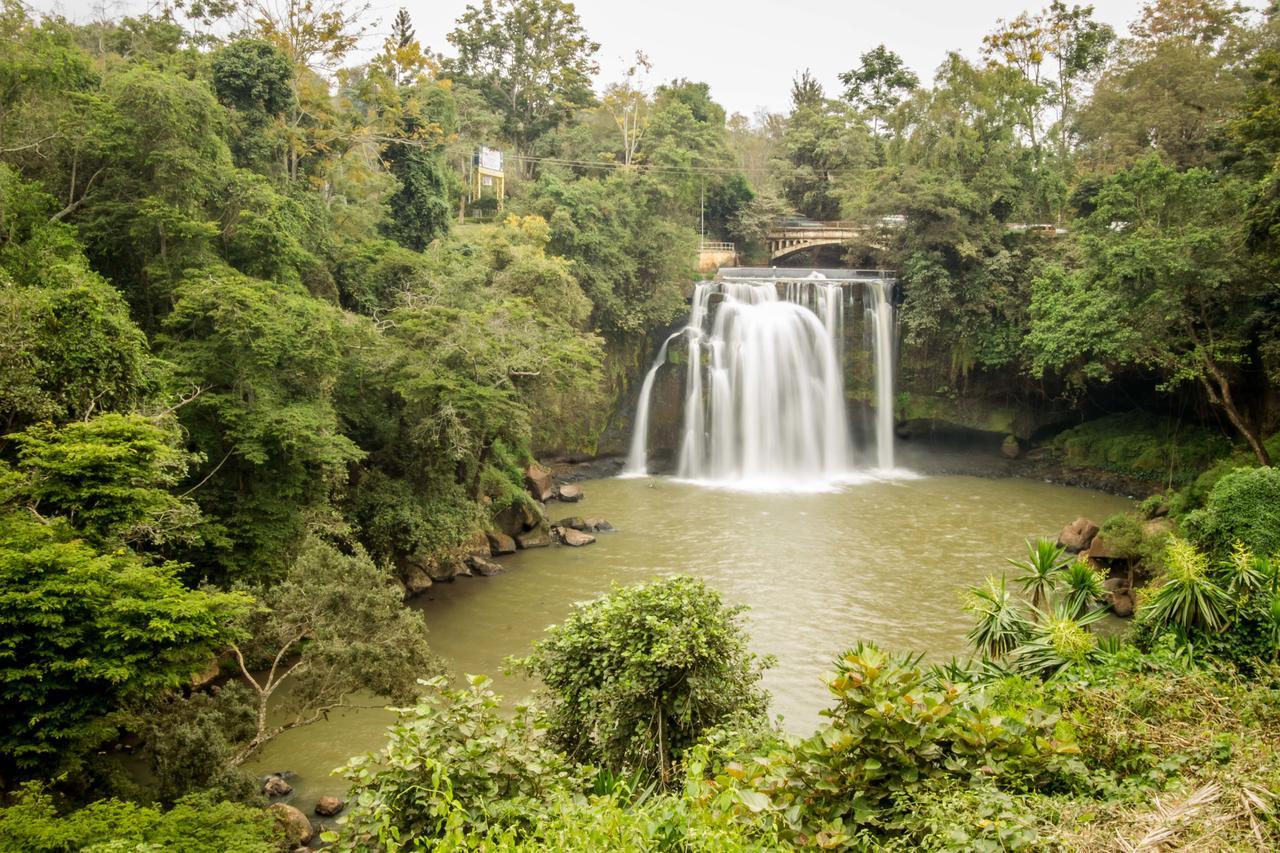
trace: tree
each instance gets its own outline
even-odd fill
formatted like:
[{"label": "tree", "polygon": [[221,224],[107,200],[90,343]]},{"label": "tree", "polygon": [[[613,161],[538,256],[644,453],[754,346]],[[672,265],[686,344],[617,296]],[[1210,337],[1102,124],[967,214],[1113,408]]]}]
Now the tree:
[{"label": "tree", "polygon": [[12,511],[0,518],[0,609],[5,615],[6,631],[0,642],[0,702],[6,710],[0,717],[0,764],[7,775],[13,771],[55,773],[73,764],[85,750],[97,746],[117,731],[108,716],[128,703],[149,699],[183,686],[238,634],[235,624],[247,610],[249,599],[244,594],[189,590],[177,579],[178,565],[147,563],[126,550],[99,553],[56,523],[45,525]]},{"label": "tree", "polygon": [[170,492],[186,475],[189,457],[179,448],[177,432],[170,423],[167,428],[137,415],[104,414],[87,421],[73,422],[58,428],[44,423],[12,436],[18,447],[19,470],[29,475],[30,510],[39,514],[59,514],[94,541],[107,547],[117,542],[161,544],[174,539],[190,541],[200,515],[193,502]]},{"label": "tree", "polygon": [[[366,690],[402,703],[412,698],[418,678],[438,672],[441,663],[429,652],[421,613],[403,607],[402,590],[359,549],[349,556],[312,535],[303,542],[294,561],[281,581],[254,590],[259,603],[246,624],[246,637],[230,645],[243,678],[255,695],[256,724],[254,736],[232,756],[231,763],[238,766],[267,741],[285,731],[324,719],[330,710],[347,705],[356,690]],[[285,704],[286,720],[273,725],[268,715],[276,691],[287,682],[290,686]]]},{"label": "tree", "polygon": [[763,717],[768,697],[758,686],[765,667],[771,662],[752,655],[738,620],[742,608],[725,606],[720,595],[695,578],[676,577],[618,589],[589,603],[577,605],[562,625],[552,627],[521,665],[540,679],[548,691],[549,734],[555,744],[580,761],[598,763],[614,771],[640,771],[665,786],[672,783],[671,766],[706,732],[733,718],[749,720]]},{"label": "tree", "polygon": [[479,6],[469,5],[447,38],[459,54],[446,65],[446,70],[484,92],[492,107],[504,117],[504,131],[519,151],[525,151],[534,140],[563,123],[577,109],[592,101],[591,76],[599,70],[593,58],[600,46],[589,39],[572,4],[561,0],[484,0]]},{"label": "tree", "polygon": [[1264,318],[1250,309],[1275,288],[1253,271],[1251,258],[1244,252],[1244,193],[1238,184],[1200,169],[1178,171],[1153,155],[1106,180],[1092,200],[1094,210],[1081,227],[1082,268],[1070,272],[1052,268],[1033,284],[1032,327],[1027,339],[1032,351],[1032,371],[1039,376],[1052,369],[1104,382],[1125,366],[1159,370],[1169,388],[1188,381],[1199,385],[1210,402],[1223,412],[1263,465],[1271,464],[1254,420],[1235,400],[1232,372],[1249,361],[1250,346]]},{"label": "tree", "polygon": [[868,167],[875,161],[870,137],[866,127],[846,103],[827,99],[820,84],[806,71],[792,82],[792,105],[777,151],[774,168],[787,201],[802,214],[821,220],[834,220],[840,218],[841,204],[837,190],[839,175],[861,167]]},{"label": "tree", "polygon": [[859,67],[840,74],[839,79],[845,86],[844,98],[872,116],[872,136],[879,136],[881,124],[902,99],[918,87],[919,80],[916,74],[907,67],[900,56],[882,44],[861,55]]},{"label": "tree", "polygon": [[634,63],[626,69],[624,81],[607,87],[601,100],[601,105],[613,119],[621,135],[623,165],[631,166],[650,121],[650,102],[648,93],[644,87],[644,75],[653,69],[648,58],[642,51],[636,50]]},{"label": "tree", "polygon": [[282,573],[290,553],[304,534],[308,513],[326,506],[333,486],[345,480],[347,464],[361,457],[361,451],[340,432],[331,397],[340,362],[341,316],[337,309],[296,290],[249,278],[226,268],[211,268],[192,274],[179,285],[174,309],[167,321],[162,350],[174,366],[175,380],[202,392],[178,413],[195,449],[205,457],[205,466],[193,472],[196,499],[207,516],[224,526],[226,537],[201,554],[204,569],[222,577],[261,580]]}]

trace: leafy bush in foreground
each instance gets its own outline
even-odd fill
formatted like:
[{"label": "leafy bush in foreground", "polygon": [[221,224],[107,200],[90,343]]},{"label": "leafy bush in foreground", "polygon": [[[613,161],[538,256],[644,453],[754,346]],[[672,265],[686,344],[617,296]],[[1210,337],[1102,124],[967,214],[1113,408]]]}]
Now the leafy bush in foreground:
[{"label": "leafy bush in foreground", "polygon": [[521,665],[541,679],[547,690],[549,729],[553,742],[576,760],[598,764],[612,770],[638,770],[667,784],[672,781],[671,766],[708,731],[735,717],[751,719],[764,716],[768,696],[758,685],[767,662],[750,653],[747,638],[737,619],[744,608],[725,606],[719,594],[695,578],[677,577],[614,590],[611,594],[575,608],[563,625],[552,626]]}]

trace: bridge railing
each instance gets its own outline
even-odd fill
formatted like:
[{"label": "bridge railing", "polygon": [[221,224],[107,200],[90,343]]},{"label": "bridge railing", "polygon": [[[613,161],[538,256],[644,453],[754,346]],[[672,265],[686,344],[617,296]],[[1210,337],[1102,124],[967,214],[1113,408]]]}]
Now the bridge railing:
[{"label": "bridge railing", "polygon": [[732,252],[736,251],[734,242],[719,242],[705,241],[700,244],[700,252]]}]

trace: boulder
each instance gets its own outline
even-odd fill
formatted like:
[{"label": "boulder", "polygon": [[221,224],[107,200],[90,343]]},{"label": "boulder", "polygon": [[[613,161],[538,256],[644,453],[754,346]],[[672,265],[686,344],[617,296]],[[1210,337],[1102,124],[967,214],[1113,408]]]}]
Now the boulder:
[{"label": "boulder", "polygon": [[319,816],[326,817],[331,817],[338,814],[344,807],[345,803],[340,798],[333,796],[324,796],[319,799],[314,808],[314,813]]},{"label": "boulder", "polygon": [[579,531],[589,532],[591,530],[586,519],[576,516],[561,519],[557,524],[563,528],[569,528]]},{"label": "boulder", "polygon": [[520,517],[522,530],[528,530],[538,526],[542,521],[545,508],[540,503],[537,507],[526,502],[522,502],[520,509]]},{"label": "boulder", "polygon": [[1113,594],[1123,592],[1128,589],[1128,583],[1126,579],[1121,577],[1109,577],[1103,581],[1102,586],[1103,590],[1109,594]]},{"label": "boulder", "polygon": [[1134,609],[1134,600],[1131,594],[1127,592],[1118,592],[1110,595],[1110,603],[1113,611],[1116,616],[1126,618],[1132,616]]},{"label": "boulder", "polygon": [[264,782],[262,787],[263,793],[269,796],[286,796],[292,792],[292,786],[279,774],[271,774]]},{"label": "boulder", "polygon": [[602,518],[592,518],[585,519],[586,526],[584,529],[591,532],[606,532],[615,530],[614,526],[609,522]]},{"label": "boulder", "polygon": [[1088,549],[1089,558],[1097,560],[1112,560],[1119,559],[1129,556],[1126,554],[1122,554],[1119,550],[1108,543],[1103,535],[1097,535],[1093,537]]},{"label": "boulder", "polygon": [[1009,459],[1018,459],[1022,452],[1021,445],[1016,437],[1012,435],[1008,435],[1001,444],[1001,452],[1003,456]]},{"label": "boulder", "polygon": [[558,499],[564,502],[579,502],[583,497],[583,491],[580,485],[576,484],[565,484],[560,487],[558,491]]},{"label": "boulder", "polygon": [[1069,552],[1078,552],[1088,550],[1092,542],[1100,529],[1098,525],[1084,517],[1078,517],[1077,519],[1063,528],[1058,537],[1058,544],[1064,547]]},{"label": "boulder", "polygon": [[586,545],[592,544],[596,541],[595,537],[587,533],[571,528],[562,528],[561,537],[564,544],[573,547],[580,547]]},{"label": "boulder", "polygon": [[448,582],[460,575],[470,575],[470,570],[462,560],[457,558],[446,558],[438,562],[433,562],[426,568],[431,580],[438,582]]},{"label": "boulder", "polygon": [[524,512],[523,501],[521,504],[509,506],[494,515],[494,523],[500,532],[508,536],[513,537],[525,529],[523,510]]},{"label": "boulder", "polygon": [[473,555],[467,558],[468,565],[474,574],[484,577],[500,574],[503,570],[501,566],[486,557]]},{"label": "boulder", "polygon": [[546,547],[551,544],[551,539],[549,531],[547,528],[540,526],[531,530],[525,531],[516,536],[515,540],[518,548],[523,549]]},{"label": "boulder", "polygon": [[497,556],[516,552],[516,544],[512,536],[499,532],[489,532],[487,537],[490,548],[490,556]]},{"label": "boulder", "polygon": [[275,803],[267,808],[283,830],[286,844],[291,849],[307,844],[313,838],[314,832],[309,819],[298,809],[290,805],[282,803]]},{"label": "boulder", "polygon": [[554,489],[551,472],[539,465],[533,464],[525,469],[525,484],[529,492],[537,501],[544,502],[554,494]]},{"label": "boulder", "polygon": [[421,594],[431,587],[433,583],[431,576],[421,567],[413,567],[404,581],[405,592],[407,597],[412,597]]}]

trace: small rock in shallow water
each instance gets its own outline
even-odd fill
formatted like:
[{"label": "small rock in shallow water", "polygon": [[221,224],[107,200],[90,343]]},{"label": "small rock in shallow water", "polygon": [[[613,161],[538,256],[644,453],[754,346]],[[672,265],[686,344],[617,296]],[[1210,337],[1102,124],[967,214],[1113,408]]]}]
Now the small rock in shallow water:
[{"label": "small rock in shallow water", "polygon": [[551,542],[549,531],[543,528],[539,527],[524,532],[515,537],[518,548],[527,549],[550,546]]},{"label": "small rock in shallow water", "polygon": [[489,532],[487,536],[490,546],[491,554],[495,556],[513,553],[516,551],[516,544],[513,538],[504,533],[498,532]]},{"label": "small rock in shallow water", "polygon": [[322,796],[313,808],[316,815],[327,817],[333,816],[339,813],[344,807],[344,802],[337,797],[331,796]]},{"label": "small rock in shallow water", "polygon": [[603,532],[614,531],[615,527],[609,522],[602,518],[593,518],[585,518],[585,530],[593,532]]},{"label": "small rock in shallow water", "polygon": [[280,774],[273,774],[266,779],[263,785],[263,792],[269,796],[285,796],[291,793],[293,789]]},{"label": "small rock in shallow water", "polygon": [[576,502],[582,499],[583,493],[581,486],[574,484],[565,484],[560,487],[558,495],[559,499],[564,502]]},{"label": "small rock in shallow water", "polygon": [[497,574],[502,573],[503,569],[500,565],[486,558],[472,555],[468,560],[468,564],[474,573],[483,577],[489,577]]},{"label": "small rock in shallow water", "polygon": [[573,547],[578,547],[591,544],[596,541],[595,537],[589,534],[570,528],[563,528],[561,535],[564,544]]},{"label": "small rock in shallow water", "polygon": [[574,516],[561,519],[557,524],[559,527],[572,529],[585,532],[590,530],[589,522],[581,517]]}]

